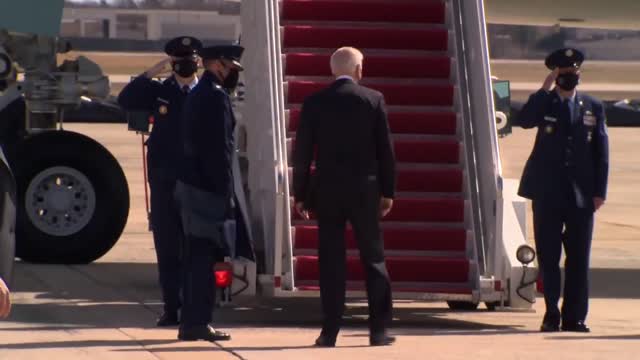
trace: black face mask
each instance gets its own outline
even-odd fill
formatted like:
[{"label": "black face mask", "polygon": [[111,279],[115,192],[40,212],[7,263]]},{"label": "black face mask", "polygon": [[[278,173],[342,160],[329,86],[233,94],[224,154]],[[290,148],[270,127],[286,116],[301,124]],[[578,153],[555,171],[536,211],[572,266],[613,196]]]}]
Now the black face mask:
[{"label": "black face mask", "polygon": [[239,81],[239,71],[236,69],[230,69],[228,74],[225,78],[222,86],[230,92],[233,92],[237,86],[237,85]]},{"label": "black face mask", "polygon": [[556,80],[556,85],[562,89],[568,91],[575,89],[578,84],[580,79],[580,75],[576,73],[567,73],[563,74],[559,74]]},{"label": "black face mask", "polygon": [[176,61],[172,62],[172,68],[175,73],[182,77],[187,78],[192,76],[197,70],[197,62],[191,59],[183,59]]}]

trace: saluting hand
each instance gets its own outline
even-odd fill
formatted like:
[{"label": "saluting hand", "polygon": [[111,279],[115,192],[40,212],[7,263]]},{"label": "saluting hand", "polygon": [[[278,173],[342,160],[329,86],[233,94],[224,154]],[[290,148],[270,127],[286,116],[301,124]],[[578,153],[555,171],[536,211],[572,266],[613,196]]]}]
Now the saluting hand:
[{"label": "saluting hand", "polygon": [[167,65],[173,60],[169,57],[168,57],[163,60],[159,62],[147,70],[144,74],[147,78],[153,78],[167,71],[168,70]]},{"label": "saluting hand", "polygon": [[600,207],[601,208],[605,201],[603,198],[599,197],[594,197],[593,199],[594,203],[594,207],[595,211],[598,211]]},{"label": "saluting hand", "polygon": [[11,308],[10,292],[5,282],[0,278],[0,318],[5,318],[9,315]]},{"label": "saluting hand", "polygon": [[547,91],[551,91],[554,84],[559,74],[559,68],[556,67],[547,77],[544,82],[542,88]]},{"label": "saluting hand", "polygon": [[382,197],[380,201],[380,214],[383,219],[391,210],[393,205],[393,199],[389,198],[386,198]]}]

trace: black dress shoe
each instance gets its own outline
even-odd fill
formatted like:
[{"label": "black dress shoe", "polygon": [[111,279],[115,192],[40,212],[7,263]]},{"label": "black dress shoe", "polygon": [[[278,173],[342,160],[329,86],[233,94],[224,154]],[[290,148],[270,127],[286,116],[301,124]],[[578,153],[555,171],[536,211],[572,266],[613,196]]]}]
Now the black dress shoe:
[{"label": "black dress shoe", "polygon": [[590,328],[583,322],[571,322],[567,323],[563,322],[562,327],[562,331],[573,332],[585,333],[589,333],[590,332]]},{"label": "black dress shoe", "polygon": [[322,334],[316,339],[315,343],[315,347],[335,347],[336,339],[335,335],[334,337],[330,336]]},{"label": "black dress shoe", "polygon": [[370,345],[373,346],[385,346],[393,344],[396,340],[396,338],[392,336],[390,336],[385,332],[381,332],[383,333],[379,333],[370,335]]},{"label": "black dress shoe", "polygon": [[180,328],[178,335],[178,339],[184,341],[192,341],[203,340],[212,342],[219,341],[226,341],[231,339],[230,334],[220,331],[214,329],[210,325],[203,327]]},{"label": "black dress shoe", "polygon": [[178,326],[179,324],[177,313],[172,313],[164,312],[157,321],[157,326],[160,327],[169,327]]},{"label": "black dress shoe", "polygon": [[544,321],[541,326],[540,329],[541,332],[559,332],[560,330],[559,324],[555,322],[549,321]]}]

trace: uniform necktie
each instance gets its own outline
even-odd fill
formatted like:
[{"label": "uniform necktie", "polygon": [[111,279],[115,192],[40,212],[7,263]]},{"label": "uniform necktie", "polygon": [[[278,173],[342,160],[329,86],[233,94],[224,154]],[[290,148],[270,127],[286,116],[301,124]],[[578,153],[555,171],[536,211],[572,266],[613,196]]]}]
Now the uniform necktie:
[{"label": "uniform necktie", "polygon": [[569,99],[564,99],[563,104],[564,109],[567,113],[569,117],[569,124],[573,123],[573,110],[571,107],[571,103]]},{"label": "uniform necktie", "polygon": [[188,94],[190,90],[190,87],[188,85],[184,85],[183,87],[182,85],[182,91],[184,94]]}]

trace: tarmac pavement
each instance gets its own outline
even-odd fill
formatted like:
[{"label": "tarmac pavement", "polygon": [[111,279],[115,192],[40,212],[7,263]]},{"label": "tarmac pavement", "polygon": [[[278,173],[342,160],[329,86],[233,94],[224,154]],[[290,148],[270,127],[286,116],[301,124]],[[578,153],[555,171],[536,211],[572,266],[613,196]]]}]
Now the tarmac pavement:
[{"label": "tarmac pavement", "polygon": [[[640,249],[637,226],[640,176],[640,159],[632,156],[640,129],[610,129],[612,142],[611,191],[606,207],[598,215],[593,249],[592,298],[588,323],[594,332],[587,334],[542,334],[537,332],[544,309],[540,298],[531,312],[491,312],[483,309],[473,312],[450,312],[443,303],[397,302],[392,332],[399,340],[393,347],[368,347],[365,305],[361,302],[351,302],[347,314],[347,327],[341,332],[336,349],[317,349],[310,346],[319,332],[320,306],[317,299],[237,299],[235,305],[216,310],[216,326],[232,333],[232,341],[212,344],[204,342],[177,342],[175,329],[158,329],[153,326],[161,308],[151,235],[146,230],[140,154],[140,139],[127,131],[125,125],[101,124],[67,124],[67,129],[86,133],[107,146],[121,162],[129,181],[132,206],[128,225],[123,236],[114,249],[96,263],[82,266],[61,266],[18,263],[13,286],[15,304],[11,318],[0,323],[0,359],[16,360],[89,359],[449,359],[542,359],[552,357],[562,359],[640,359],[640,289],[637,285],[640,274]],[[534,133],[517,129],[512,135],[501,140],[505,177],[517,177],[529,152]]]}]

